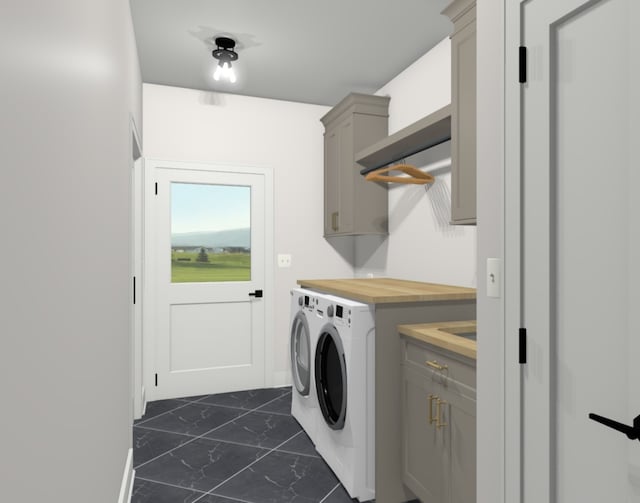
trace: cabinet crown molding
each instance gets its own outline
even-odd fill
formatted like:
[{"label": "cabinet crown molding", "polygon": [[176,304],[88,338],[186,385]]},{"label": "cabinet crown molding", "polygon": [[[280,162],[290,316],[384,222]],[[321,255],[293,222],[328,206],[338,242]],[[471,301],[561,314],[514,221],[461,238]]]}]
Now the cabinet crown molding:
[{"label": "cabinet crown molding", "polygon": [[441,13],[441,14],[446,16],[454,23],[461,17],[469,11],[474,8],[476,4],[476,0],[455,0],[445,8]]},{"label": "cabinet crown molding", "polygon": [[327,113],[320,119],[324,126],[328,127],[333,123],[338,121],[344,113],[357,113],[384,117],[388,117],[388,108],[390,97],[386,96],[378,96],[359,93],[350,93]]}]

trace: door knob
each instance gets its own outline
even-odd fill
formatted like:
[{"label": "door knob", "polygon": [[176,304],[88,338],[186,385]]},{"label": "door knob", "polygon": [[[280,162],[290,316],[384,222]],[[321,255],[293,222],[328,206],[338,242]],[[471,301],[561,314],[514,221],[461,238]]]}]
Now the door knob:
[{"label": "door knob", "polygon": [[631,440],[640,440],[640,415],[633,420],[633,427],[602,416],[590,412],[589,418],[608,427],[624,434]]},{"label": "door knob", "polygon": [[256,290],[252,293],[250,293],[247,295],[252,296],[258,298],[262,298],[263,296],[263,290],[259,289],[261,290]]}]

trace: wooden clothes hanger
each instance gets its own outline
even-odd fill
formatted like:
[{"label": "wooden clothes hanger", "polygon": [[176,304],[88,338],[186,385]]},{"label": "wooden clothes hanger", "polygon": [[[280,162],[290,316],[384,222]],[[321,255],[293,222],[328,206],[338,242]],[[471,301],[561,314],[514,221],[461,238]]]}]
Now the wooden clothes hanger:
[{"label": "wooden clothes hanger", "polygon": [[[433,184],[436,180],[431,174],[423,172],[414,166],[402,163],[390,166],[371,172],[365,175],[365,180],[372,181],[387,182],[409,184]],[[408,177],[400,176],[391,176],[382,174],[394,170],[401,171],[409,175]]]}]

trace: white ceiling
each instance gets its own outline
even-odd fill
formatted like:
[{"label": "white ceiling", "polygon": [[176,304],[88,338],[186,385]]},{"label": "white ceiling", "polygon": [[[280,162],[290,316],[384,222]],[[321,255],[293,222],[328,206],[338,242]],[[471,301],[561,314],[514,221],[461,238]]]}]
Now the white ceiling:
[{"label": "white ceiling", "polygon": [[[334,105],[350,92],[374,92],[411,64],[449,34],[452,28],[450,21],[439,13],[451,0],[160,0],[131,0],[131,4],[142,73],[143,82],[316,104]],[[239,60],[233,65],[239,78],[235,84],[212,80],[216,62],[210,54],[215,47],[213,40],[219,34],[236,39]]]}]

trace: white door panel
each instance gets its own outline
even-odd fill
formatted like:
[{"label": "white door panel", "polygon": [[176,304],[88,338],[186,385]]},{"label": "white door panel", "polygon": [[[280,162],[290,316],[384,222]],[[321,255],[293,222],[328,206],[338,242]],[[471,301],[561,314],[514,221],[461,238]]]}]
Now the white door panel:
[{"label": "white door panel", "polygon": [[[154,248],[156,297],[156,368],[158,376],[154,398],[178,397],[265,387],[265,299],[249,294],[265,289],[266,225],[265,176],[259,173],[175,169],[156,167],[153,178],[157,184]],[[245,232],[237,232],[236,226],[249,229]]]},{"label": "white door panel", "polygon": [[532,0],[523,4],[523,44],[527,47],[529,58],[527,82],[522,88],[523,240],[523,320],[528,332],[529,360],[523,371],[523,493],[525,502],[637,501],[640,443],[587,418],[591,412],[628,424],[640,413],[638,358],[640,354],[640,328],[635,311],[640,304],[638,292],[640,248],[640,206],[637,194],[639,165],[633,149],[640,138],[638,124],[638,33],[640,26],[638,4],[635,0],[557,1]]}]

